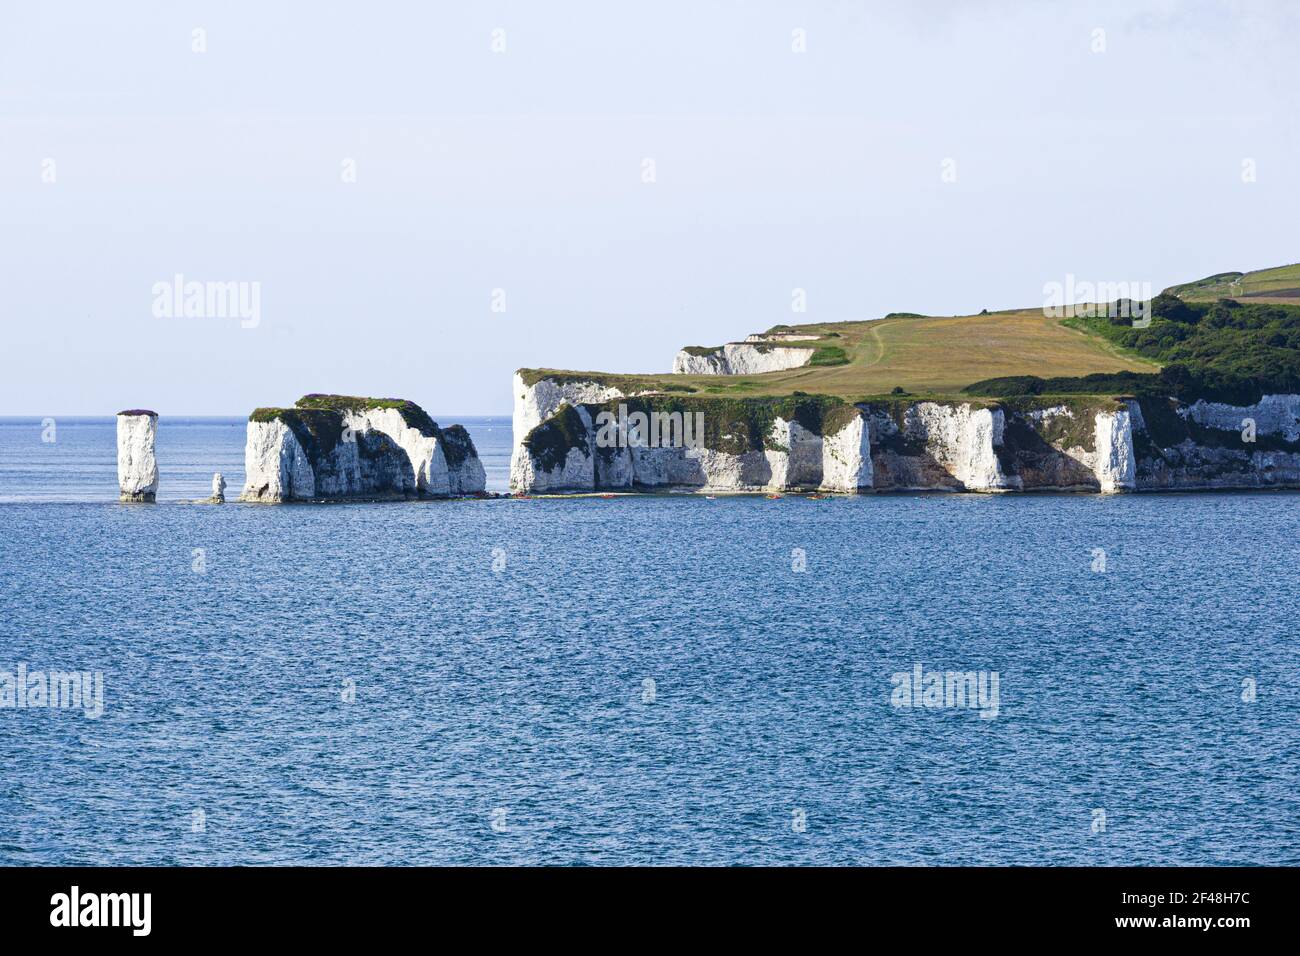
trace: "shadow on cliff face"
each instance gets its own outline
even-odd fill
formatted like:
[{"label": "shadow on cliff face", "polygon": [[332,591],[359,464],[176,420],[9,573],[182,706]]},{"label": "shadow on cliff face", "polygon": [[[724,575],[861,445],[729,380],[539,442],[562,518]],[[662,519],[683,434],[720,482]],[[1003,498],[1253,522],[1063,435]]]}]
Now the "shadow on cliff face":
[{"label": "shadow on cliff face", "polygon": [[1065,453],[1050,443],[1021,415],[1012,413],[1006,415],[1002,445],[995,450],[1004,475],[1020,477],[1023,490],[1044,489],[1099,489],[1099,483],[1093,471],[1082,462]]},{"label": "shadow on cliff face", "polygon": [[413,465],[407,453],[388,436],[373,430],[350,432],[344,428],[342,416],[335,411],[299,409],[285,415],[284,419],[306,454],[315,478],[314,497],[416,497],[418,493]]},{"label": "shadow on cliff face", "polygon": [[929,451],[927,440],[908,430],[902,411],[898,408],[875,411],[871,423],[873,439],[871,445],[873,484],[876,490],[901,490],[912,489],[962,491],[965,486]]},{"label": "shadow on cliff face", "polygon": [[874,490],[906,490],[910,489],[948,491],[963,491],[966,487],[934,457],[928,453],[906,454],[888,448],[880,447],[872,450],[873,482]]}]

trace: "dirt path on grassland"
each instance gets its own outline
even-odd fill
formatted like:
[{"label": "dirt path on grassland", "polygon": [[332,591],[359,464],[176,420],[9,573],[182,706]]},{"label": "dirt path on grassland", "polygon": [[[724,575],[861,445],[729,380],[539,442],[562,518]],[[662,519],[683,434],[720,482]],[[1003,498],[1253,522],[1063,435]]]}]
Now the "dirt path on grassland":
[{"label": "dirt path on grassland", "polygon": [[[886,353],[886,346],[879,334],[879,327],[891,320],[878,320],[866,327],[866,334],[863,339],[864,345],[868,338],[874,344],[877,355],[868,361],[857,363],[864,367],[872,367],[883,361]],[[865,352],[861,353],[865,356]]]}]

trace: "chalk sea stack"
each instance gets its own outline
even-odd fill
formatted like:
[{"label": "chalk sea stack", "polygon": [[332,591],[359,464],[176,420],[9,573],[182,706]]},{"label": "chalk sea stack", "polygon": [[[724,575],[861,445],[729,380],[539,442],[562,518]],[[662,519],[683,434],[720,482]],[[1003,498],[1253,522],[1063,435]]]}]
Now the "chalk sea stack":
[{"label": "chalk sea stack", "polygon": [[224,503],[225,499],[225,491],[227,484],[222,474],[219,472],[213,474],[212,487],[212,492],[210,500],[213,503]]},{"label": "chalk sea stack", "polygon": [[419,405],[406,400],[320,394],[310,394],[298,400],[293,408],[258,408],[249,417],[245,455],[246,482],[240,500],[251,502],[362,500],[399,500],[448,497],[482,493],[487,479],[472,441],[463,426],[440,427]]},{"label": "chalk sea stack", "polygon": [[120,498],[124,502],[155,502],[158,485],[158,472],[155,454],[155,445],[158,415],[155,411],[143,409],[131,409],[119,412],[117,416],[117,464]]}]

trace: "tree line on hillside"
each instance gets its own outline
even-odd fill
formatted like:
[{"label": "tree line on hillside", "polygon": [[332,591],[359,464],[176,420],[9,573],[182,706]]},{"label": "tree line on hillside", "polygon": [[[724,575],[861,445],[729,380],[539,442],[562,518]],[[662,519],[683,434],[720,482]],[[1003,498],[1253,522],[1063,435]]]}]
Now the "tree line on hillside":
[{"label": "tree line on hillside", "polygon": [[1084,327],[1122,348],[1163,364],[1160,373],[1121,372],[1045,379],[1033,376],[1018,376],[980,381],[964,388],[967,393],[999,397],[1051,394],[1167,394],[1188,401],[1203,399],[1244,405],[1256,403],[1264,393],[1300,393],[1300,307],[1222,299],[1212,302],[1187,302],[1164,292],[1151,301],[1149,326],[1135,329],[1129,310],[1111,309],[1112,317],[1076,317],[1066,323]]}]

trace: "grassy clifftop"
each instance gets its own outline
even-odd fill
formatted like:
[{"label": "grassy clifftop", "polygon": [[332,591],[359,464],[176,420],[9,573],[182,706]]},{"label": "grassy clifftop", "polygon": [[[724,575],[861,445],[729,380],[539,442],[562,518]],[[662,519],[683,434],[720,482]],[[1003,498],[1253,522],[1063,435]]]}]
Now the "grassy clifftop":
[{"label": "grassy clifftop", "polygon": [[1038,308],[946,317],[893,313],[880,320],[774,326],[765,333],[808,336],[804,341],[747,343],[757,348],[804,347],[815,353],[809,365],[783,371],[737,376],[660,374],[638,375],[534,369],[520,370],[527,384],[546,377],[600,381],[628,393],[657,392],[692,398],[777,398],[801,394],[827,396],[853,402],[879,398],[1000,399],[1018,396],[1159,394],[1250,403],[1266,392],[1300,392],[1300,264],[1246,273],[1224,273],[1172,288],[1151,301],[1150,326],[1135,329],[1129,318],[1054,318]]},{"label": "grassy clifftop", "polygon": [[311,393],[300,398],[292,408],[259,407],[250,414],[249,420],[255,422],[268,422],[279,419],[297,430],[304,428],[320,439],[323,446],[331,449],[338,439],[335,431],[341,432],[341,413],[348,412],[358,413],[372,410],[391,409],[398,411],[406,424],[427,436],[440,436],[443,431],[418,404],[404,399],[364,397],[317,393]]},{"label": "grassy clifftop", "polygon": [[313,393],[302,397],[294,405],[300,409],[308,409],[361,412],[372,410],[393,409],[399,412],[406,424],[418,430],[423,434],[432,436],[438,434],[438,427],[424,409],[417,404],[408,400],[391,398],[376,398]]},{"label": "grassy clifftop", "polygon": [[529,385],[543,376],[600,381],[628,392],[648,390],[706,397],[781,397],[799,392],[831,396],[851,401],[888,395],[899,389],[911,396],[957,396],[970,382],[1016,375],[1077,376],[1095,372],[1155,372],[1159,364],[1140,355],[1126,354],[1104,338],[1066,326],[1037,309],[954,317],[898,315],[873,321],[777,326],[772,332],[816,335],[818,339],[790,345],[812,345],[816,352],[834,349],[827,361],[784,371],[738,376],[685,375],[667,374],[637,375],[533,369],[520,372]]}]

